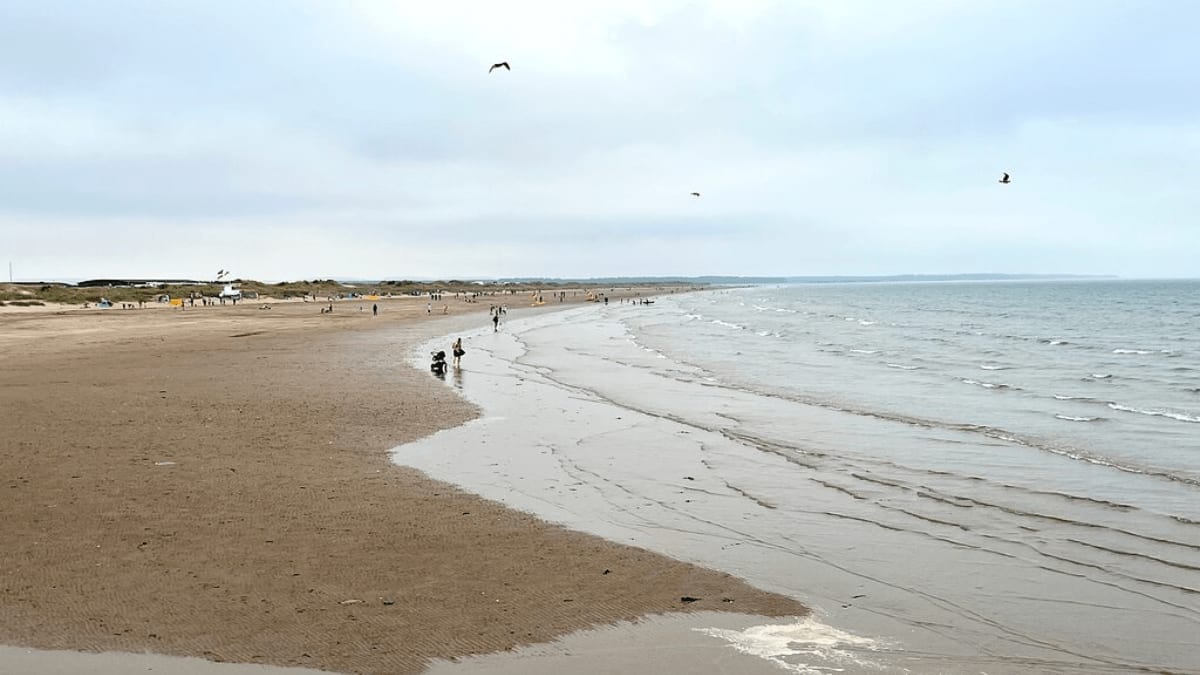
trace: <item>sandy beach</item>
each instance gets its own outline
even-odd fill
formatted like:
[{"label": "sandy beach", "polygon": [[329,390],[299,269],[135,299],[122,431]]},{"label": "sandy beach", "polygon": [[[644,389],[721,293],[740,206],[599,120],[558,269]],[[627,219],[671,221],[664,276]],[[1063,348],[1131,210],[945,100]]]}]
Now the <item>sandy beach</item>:
[{"label": "sandy beach", "polygon": [[390,463],[389,449],[472,419],[477,411],[441,382],[407,363],[416,344],[487,320],[487,298],[473,305],[451,300],[449,316],[426,316],[425,299],[379,300],[380,316],[371,317],[371,302],[341,301],[333,314],[321,314],[316,304],[294,302],[176,310],[16,311],[0,314],[0,480],[0,644],[33,648],[191,656],[216,661],[303,667],[338,672],[419,672],[431,662],[502,651],[645,615],[713,610],[772,616],[802,615],[806,609],[788,598],[760,591],[731,576],[554,526]]}]

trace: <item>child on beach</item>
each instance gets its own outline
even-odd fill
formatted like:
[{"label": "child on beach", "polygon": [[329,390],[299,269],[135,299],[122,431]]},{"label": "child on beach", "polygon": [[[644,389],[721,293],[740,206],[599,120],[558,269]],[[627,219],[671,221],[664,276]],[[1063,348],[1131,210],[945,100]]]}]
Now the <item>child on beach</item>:
[{"label": "child on beach", "polygon": [[461,356],[466,352],[462,347],[462,343],[461,336],[455,340],[452,346],[453,362],[454,367],[456,368],[460,367]]}]

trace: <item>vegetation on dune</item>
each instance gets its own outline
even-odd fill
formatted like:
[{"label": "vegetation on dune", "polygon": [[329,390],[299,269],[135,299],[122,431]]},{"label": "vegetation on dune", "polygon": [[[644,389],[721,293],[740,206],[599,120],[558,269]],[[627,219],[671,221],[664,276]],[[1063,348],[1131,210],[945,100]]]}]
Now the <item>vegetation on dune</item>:
[{"label": "vegetation on dune", "polygon": [[[187,298],[197,294],[207,297],[216,297],[227,284],[233,284],[244,293],[253,292],[263,299],[280,299],[314,297],[319,300],[349,296],[353,294],[388,296],[427,295],[432,292],[453,293],[484,293],[500,291],[515,293],[541,291],[549,293],[551,289],[576,288],[614,288],[613,283],[589,283],[558,281],[534,282],[494,282],[390,280],[366,283],[342,283],[331,279],[272,283],[238,279],[219,283],[175,284],[153,287],[112,286],[104,287],[82,287],[59,284],[0,284],[0,304],[24,306],[52,303],[74,305],[100,302],[103,298],[115,303],[153,302],[161,295],[168,295],[172,298]],[[654,288],[662,285],[653,283],[621,283],[621,287],[637,287]]]}]

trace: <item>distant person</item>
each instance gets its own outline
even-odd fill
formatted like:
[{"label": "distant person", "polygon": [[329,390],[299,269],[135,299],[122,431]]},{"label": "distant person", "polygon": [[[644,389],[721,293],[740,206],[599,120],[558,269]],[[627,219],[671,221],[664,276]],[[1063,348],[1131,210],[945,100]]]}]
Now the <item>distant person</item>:
[{"label": "distant person", "polygon": [[492,319],[494,326],[494,332],[498,332],[499,315],[500,314],[496,313],[492,315]]},{"label": "distant person", "polygon": [[373,312],[373,316],[377,316],[378,312],[378,306],[377,304],[373,304],[372,310]]},{"label": "distant person", "polygon": [[427,302],[427,315],[431,315],[432,308],[432,304],[431,302]]},{"label": "distant person", "polygon": [[455,340],[452,346],[453,362],[454,367],[456,368],[460,367],[461,358],[465,351],[462,347],[462,343],[461,336]]}]

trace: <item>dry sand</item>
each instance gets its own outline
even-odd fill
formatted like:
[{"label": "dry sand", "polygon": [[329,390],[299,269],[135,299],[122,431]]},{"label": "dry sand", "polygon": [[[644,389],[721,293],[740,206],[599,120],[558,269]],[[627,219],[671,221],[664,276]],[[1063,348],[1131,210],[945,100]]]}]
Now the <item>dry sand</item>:
[{"label": "dry sand", "polygon": [[[388,449],[471,418],[476,412],[442,383],[405,363],[416,342],[486,320],[487,297],[473,305],[449,299],[451,317],[425,316],[425,299],[380,300],[381,315],[372,320],[369,301],[340,302],[332,315],[319,314],[317,304],[281,303],[186,309],[12,312],[0,315],[0,610],[0,643],[47,649],[143,652],[352,672],[418,672],[432,660],[501,651],[590,627],[657,613],[722,610],[774,616],[801,615],[805,609],[790,599],[759,591],[728,575],[553,526],[389,463]],[[703,599],[681,604],[682,595]]]}]

